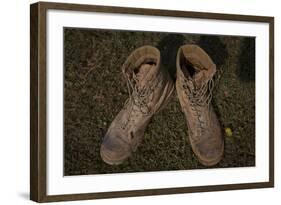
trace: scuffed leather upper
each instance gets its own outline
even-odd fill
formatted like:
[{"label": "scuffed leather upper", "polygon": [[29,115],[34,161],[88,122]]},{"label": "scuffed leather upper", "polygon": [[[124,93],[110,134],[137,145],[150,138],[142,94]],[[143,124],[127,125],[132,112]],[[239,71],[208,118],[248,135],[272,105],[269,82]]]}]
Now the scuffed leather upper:
[{"label": "scuffed leather upper", "polygon": [[[101,148],[101,155],[104,161],[110,164],[119,164],[124,160],[131,155],[132,152],[136,150],[143,137],[146,128],[152,116],[167,103],[168,99],[173,91],[173,83],[167,72],[160,67],[160,52],[155,47],[149,46],[144,46],[135,50],[127,59],[122,68],[122,70],[126,77],[128,82],[134,83],[134,89],[130,95],[125,106],[122,109],[115,118],[108,129],[103,141]],[[139,82],[134,81],[135,70],[137,70],[146,63],[147,72],[143,78]]]},{"label": "scuffed leather upper", "polygon": [[207,166],[213,165],[219,162],[222,156],[224,144],[222,137],[221,128],[217,117],[210,102],[212,97],[212,79],[216,71],[216,66],[208,55],[199,46],[193,45],[185,45],[178,50],[177,59],[177,74],[176,87],[179,100],[183,111],[185,115],[188,127],[189,140],[196,155],[201,163]]}]

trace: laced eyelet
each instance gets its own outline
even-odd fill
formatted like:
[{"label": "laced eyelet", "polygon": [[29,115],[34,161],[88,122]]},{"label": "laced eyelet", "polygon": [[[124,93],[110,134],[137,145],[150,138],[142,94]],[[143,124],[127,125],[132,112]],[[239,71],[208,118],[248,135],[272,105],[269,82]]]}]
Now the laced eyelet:
[{"label": "laced eyelet", "polygon": [[[188,85],[184,84],[183,85],[184,92],[189,100],[190,105],[191,109],[195,114],[198,120],[198,131],[199,135],[200,135],[204,134],[205,128],[206,127],[204,119],[202,121],[202,114],[200,108],[201,107],[207,106],[208,111],[209,110],[210,102],[211,104],[212,94],[215,85],[214,80],[214,78],[210,78],[207,82],[198,88],[193,84],[190,86],[194,86],[195,89],[188,89]],[[188,80],[184,79],[186,83],[187,81]]]},{"label": "laced eyelet", "polygon": [[[125,76],[127,80],[127,86],[129,94],[129,97],[125,104],[124,108],[126,109],[129,108],[127,120],[125,121],[121,127],[124,129],[126,128],[128,124],[133,123],[134,123],[134,117],[139,115],[136,113],[140,112],[144,115],[148,115],[151,111],[148,106],[147,102],[150,95],[157,88],[158,84],[162,83],[162,81],[155,83],[154,81],[148,82],[148,83],[144,88],[140,89],[138,88],[136,84],[132,82],[132,78],[131,80],[130,77],[125,75]],[[132,113],[134,113],[137,115],[133,116],[132,117]],[[129,107],[125,108],[127,104],[128,106]]]}]

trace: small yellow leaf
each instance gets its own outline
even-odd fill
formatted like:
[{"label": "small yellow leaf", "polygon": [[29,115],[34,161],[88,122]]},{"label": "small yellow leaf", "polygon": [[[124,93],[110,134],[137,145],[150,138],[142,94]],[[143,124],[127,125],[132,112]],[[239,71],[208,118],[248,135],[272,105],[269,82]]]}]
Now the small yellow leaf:
[{"label": "small yellow leaf", "polygon": [[231,137],[233,134],[231,128],[225,128],[225,133],[227,137]]}]

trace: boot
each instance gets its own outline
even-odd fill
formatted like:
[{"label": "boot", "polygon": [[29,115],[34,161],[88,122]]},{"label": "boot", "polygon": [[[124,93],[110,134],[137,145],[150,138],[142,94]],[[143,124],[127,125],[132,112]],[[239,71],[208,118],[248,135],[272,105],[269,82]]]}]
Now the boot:
[{"label": "boot", "polygon": [[115,118],[108,129],[101,146],[100,153],[103,161],[111,165],[116,165],[120,164],[130,156],[135,151],[142,140],[145,130],[153,115],[166,105],[174,89],[174,85],[167,71],[160,68],[160,53],[157,48],[150,46],[144,46],[134,50],[127,59],[122,67],[122,71],[126,79],[129,93],[129,97],[126,102],[124,107]]},{"label": "boot", "polygon": [[188,136],[193,150],[199,161],[206,166],[211,166],[216,164],[221,160],[224,149],[224,141],[223,141],[221,128],[217,117],[211,104],[212,92],[214,85],[214,76],[216,72],[216,66],[206,52],[197,45],[185,45],[179,48],[176,61],[177,71],[176,90],[183,112],[185,115],[188,128]]}]

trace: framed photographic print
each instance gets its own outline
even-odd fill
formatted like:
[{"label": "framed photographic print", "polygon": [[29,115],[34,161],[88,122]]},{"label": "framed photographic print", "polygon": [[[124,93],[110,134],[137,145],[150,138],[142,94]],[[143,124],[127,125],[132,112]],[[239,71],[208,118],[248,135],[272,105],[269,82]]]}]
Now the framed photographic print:
[{"label": "framed photographic print", "polygon": [[31,5],[30,32],[31,45],[30,50],[31,73],[30,92],[31,96],[30,113],[31,124],[30,153],[30,200],[42,202],[169,194],[274,187],[274,177],[274,18],[272,17],[131,8],[39,2]]}]

